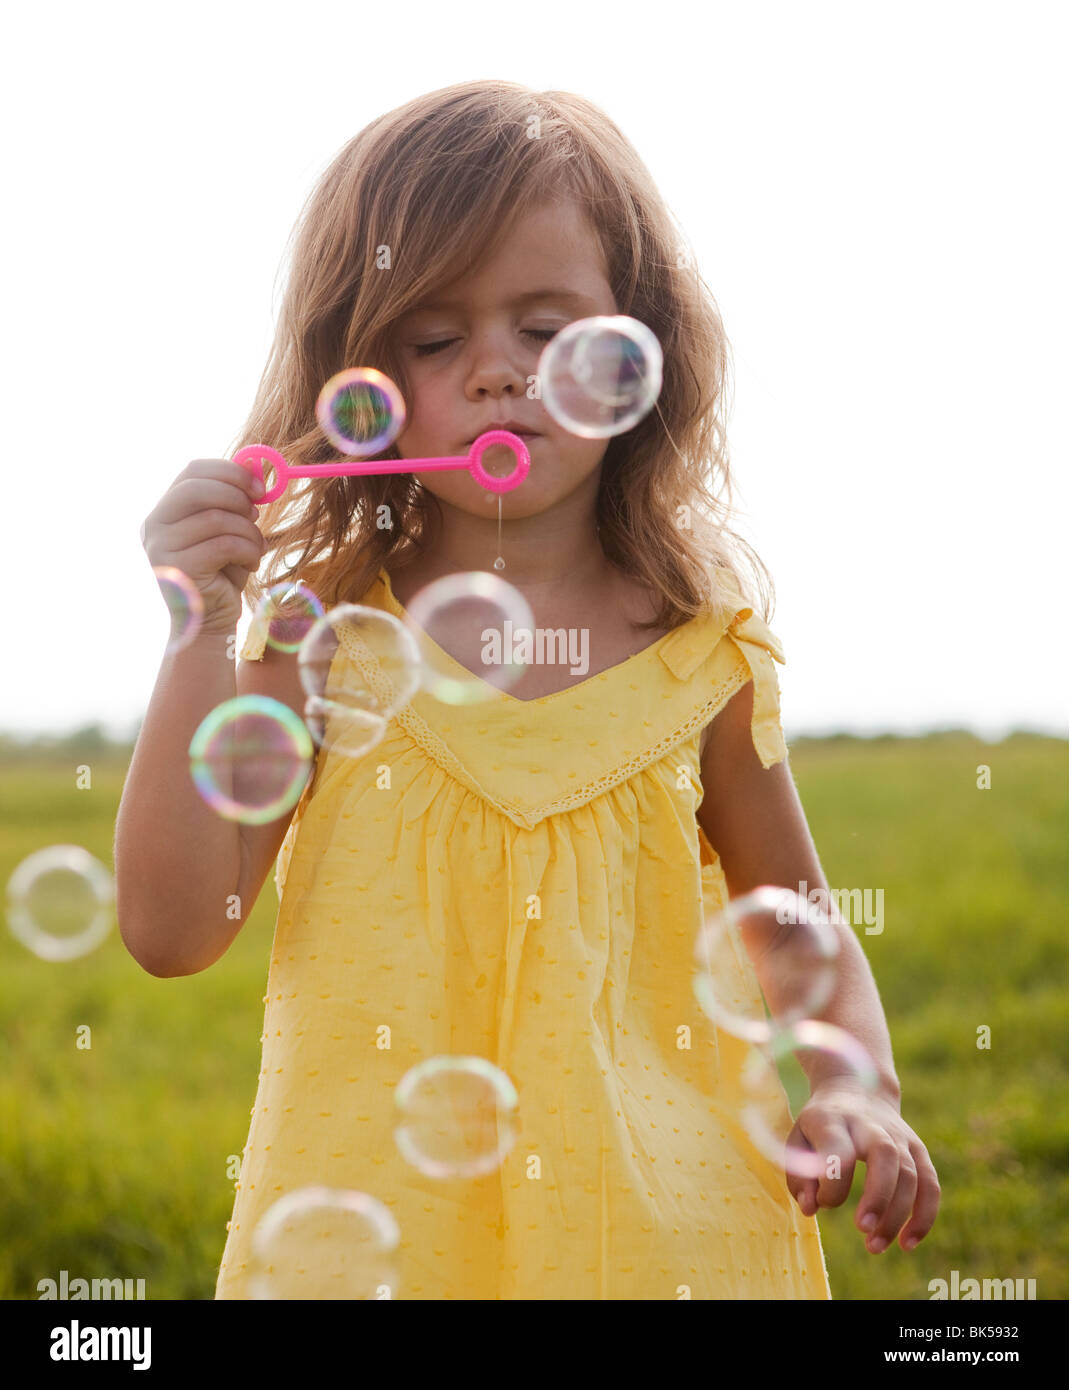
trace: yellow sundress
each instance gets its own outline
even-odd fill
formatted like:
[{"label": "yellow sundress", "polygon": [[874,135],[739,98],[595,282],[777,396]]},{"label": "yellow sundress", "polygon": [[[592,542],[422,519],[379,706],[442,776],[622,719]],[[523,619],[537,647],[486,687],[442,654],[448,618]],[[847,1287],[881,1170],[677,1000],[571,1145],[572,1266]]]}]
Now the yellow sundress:
[{"label": "yellow sundress", "polygon": [[[695,817],[703,796],[698,745],[702,730],[739,687],[754,679],[753,742],[765,768],[786,757],[773,659],[785,661],[779,641],[739,594],[727,608],[710,608],[623,662],[558,693],[525,702],[497,689],[486,702],[447,707],[422,689],[388,724],[385,738],[361,759],[326,751],[295,810],[275,868],[280,901],[265,999],[262,1066],[216,1290],[216,1298],[249,1298],[250,1246],[258,1220],[283,1193],[314,1185],[368,1192],[391,1212],[400,1228],[396,1297],[411,1299],[828,1299],[830,1294],[816,1219],[801,1215],[779,1168],[756,1151],[739,1122],[739,1079],[749,1046],[712,1026],[694,998],[694,948],[704,912],[728,902],[724,871]],[[402,1158],[394,1138],[396,1085],[414,1064],[442,1055],[486,1057],[510,1077],[518,1092],[519,1139],[492,1175],[467,1180],[431,1178]],[[343,636],[330,678],[371,678],[366,649]],[[360,602],[405,618],[384,570]],[[254,625],[241,656],[260,660],[265,643]],[[749,962],[740,962],[741,989],[756,990]]]}]

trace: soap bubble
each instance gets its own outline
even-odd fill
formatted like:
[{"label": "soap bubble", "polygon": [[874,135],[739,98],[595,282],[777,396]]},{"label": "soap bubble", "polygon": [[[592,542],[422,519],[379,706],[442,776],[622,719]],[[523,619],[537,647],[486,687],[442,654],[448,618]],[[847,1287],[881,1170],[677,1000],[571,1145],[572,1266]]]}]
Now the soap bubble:
[{"label": "soap bubble", "polygon": [[515,1143],[518,1096],[509,1076],[485,1059],[474,1057],[439,1056],[410,1069],[401,1080],[394,1095],[398,1120],[394,1136],[403,1158],[426,1175],[436,1178],[477,1178],[495,1171]]},{"label": "soap bubble", "polygon": [[265,642],[277,650],[288,653],[297,652],[315,621],[324,616],[323,606],[312,590],[300,581],[294,582],[285,581],[274,585],[265,592],[258,605],[253,620],[254,625],[265,630]]},{"label": "soap bubble", "polygon": [[82,847],[64,844],[46,847],[30,855],[16,867],[7,885],[7,919],[12,934],[40,958],[47,961],[72,960],[90,953],[107,937],[113,922],[114,888],[111,872]]},{"label": "soap bubble", "polygon": [[796,1115],[809,1097],[809,1085],[799,1067],[795,1069],[795,1084],[789,1087],[790,1109],[779,1067],[787,1071],[796,1052],[819,1051],[838,1076],[861,1096],[875,1094],[879,1076],[870,1054],[853,1035],[824,1021],[802,1020],[790,1028],[778,1032],[761,1048],[754,1048],[742,1070],[741,1083],[743,1098],[740,1114],[741,1124],[757,1150],[792,1175],[805,1178],[826,1177],[826,1158],[809,1148],[797,1138],[790,1148],[786,1147]]},{"label": "soap bubble", "polygon": [[[412,634],[392,615],[375,608],[343,603],[333,608],[315,623],[302,642],[298,656],[298,672],[306,695],[305,718],[317,743],[341,755],[359,757],[382,740],[391,717],[408,703],[420,685],[420,653]],[[334,661],[340,645],[346,660]]]},{"label": "soap bubble", "polygon": [[647,326],[632,318],[618,315],[592,317],[575,321],[559,332],[546,346],[540,357],[537,371],[543,404],[551,417],[571,433],[584,438],[604,438],[621,434],[634,426],[653,408],[662,387],[663,354],[657,338]]},{"label": "soap bubble", "polygon": [[191,772],[198,791],[204,801],[223,818],[248,824],[264,824],[275,820],[298,802],[311,769],[315,749],[307,729],[289,706],[263,695],[245,695],[219,705],[200,723],[190,743]]},{"label": "soap bubble", "polygon": [[517,645],[525,631],[533,641],[534,615],[522,593],[500,577],[484,570],[448,575],[424,587],[412,599],[407,610],[407,624],[418,643],[422,659],[422,682],[425,689],[444,704],[459,705],[488,701],[516,684],[530,664]]},{"label": "soap bubble", "polygon": [[788,888],[762,886],[709,916],[697,940],[695,952],[698,966],[694,979],[694,991],[706,1015],[722,1030],[751,1042],[766,1042],[776,1030],[813,1015],[827,1003],[834,991],[841,941],[827,913]]},{"label": "soap bubble", "polygon": [[249,1291],[256,1300],[372,1300],[395,1297],[400,1280],[392,1258],[401,1237],[395,1218],[383,1204],[364,1192],[310,1185],[284,1195],[265,1212],[254,1230],[251,1246],[252,1262]]},{"label": "soap bubble", "polygon": [[406,413],[404,401],[395,383],[381,372],[371,368],[351,368],[337,373],[324,385],[317,400],[316,413],[319,424],[333,445],[348,456],[369,457],[388,448],[404,428]]},{"label": "soap bubble", "polygon": [[179,651],[193,641],[200,629],[204,611],[203,597],[195,584],[183,571],[171,566],[158,566],[153,568],[160,590],[169,610],[171,625],[169,638],[165,652],[170,653]]}]

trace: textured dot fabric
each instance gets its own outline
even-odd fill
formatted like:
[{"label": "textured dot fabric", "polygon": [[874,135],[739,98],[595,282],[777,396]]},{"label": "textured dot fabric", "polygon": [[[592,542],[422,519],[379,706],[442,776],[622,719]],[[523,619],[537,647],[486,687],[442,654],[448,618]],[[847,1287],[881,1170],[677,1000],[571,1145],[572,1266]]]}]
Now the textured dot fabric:
[{"label": "textured dot fabric", "polygon": [[[695,943],[706,913],[729,901],[721,865],[695,817],[702,798],[700,732],[739,688],[754,681],[753,743],[765,768],[786,757],[773,659],[785,660],[778,640],[735,588],[731,602],[714,605],[622,663],[556,693],[526,702],[489,687],[487,701],[450,707],[422,690],[388,722],[383,740],[359,759],[322,751],[277,857],[276,884],[280,900],[265,1001],[262,1066],[216,1290],[217,1299],[249,1298],[252,1236],[264,1213],[285,1194],[310,1185],[358,1190],[384,1203],[400,1229],[395,1297],[428,1300],[828,1299],[830,1295],[817,1222],[800,1214],[779,1167],[755,1150],[741,1124],[741,1070],[751,1048],[717,1028],[703,1015],[694,993]],[[396,1087],[410,1067],[446,1055],[484,1057],[508,1074],[518,1093],[518,1138],[495,1172],[474,1179],[432,1178],[402,1157],[394,1137]],[[388,690],[387,677],[352,628],[343,630],[329,679]],[[384,570],[360,602],[405,619]],[[733,992],[759,998],[749,962],[740,958]],[[254,627],[241,656],[260,660],[265,643]]]}]

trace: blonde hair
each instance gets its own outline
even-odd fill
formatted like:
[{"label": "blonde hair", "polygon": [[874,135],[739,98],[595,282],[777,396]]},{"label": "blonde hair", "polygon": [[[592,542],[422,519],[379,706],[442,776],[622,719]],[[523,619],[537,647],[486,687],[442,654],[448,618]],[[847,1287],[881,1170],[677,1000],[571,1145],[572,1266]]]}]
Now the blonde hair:
[{"label": "blonde hair", "polygon": [[[249,443],[271,444],[291,463],[324,462],[338,456],[316,422],[315,403],[325,381],[347,366],[373,366],[386,373],[408,400],[405,368],[391,334],[397,319],[436,291],[466,276],[507,237],[516,220],[544,201],[574,198],[600,238],[618,311],[648,325],[663,347],[663,386],[655,408],[631,430],[608,440],[596,503],[600,543],[610,564],[647,587],[661,607],[646,627],[675,627],[725,599],[728,584],[769,621],[772,578],[750,546],[727,526],[733,511],[725,410],[730,348],[718,309],[644,163],[616,125],[589,100],[567,91],[538,92],[510,81],[471,81],[423,95],[374,120],[342,148],[310,194],[291,234],[292,259],[272,346],[250,414],[227,456]],[[380,570],[400,568],[420,553],[433,496],[409,474],[293,480],[281,498],[259,509],[268,551],[244,593],[253,610],[267,587],[299,578],[328,606],[360,600]],[[393,529],[376,527],[377,508],[388,506]],[[749,558],[757,588],[749,587],[738,562]],[[388,274],[376,266],[384,244],[392,255]],[[400,458],[396,445],[375,457]]]}]

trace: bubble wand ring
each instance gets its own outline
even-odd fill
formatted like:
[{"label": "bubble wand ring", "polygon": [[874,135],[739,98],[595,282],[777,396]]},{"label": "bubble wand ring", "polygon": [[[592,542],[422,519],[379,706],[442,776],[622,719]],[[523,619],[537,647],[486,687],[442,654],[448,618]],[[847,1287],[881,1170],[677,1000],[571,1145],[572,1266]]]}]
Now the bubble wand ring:
[{"label": "bubble wand ring", "polygon": [[[262,444],[247,445],[234,455],[233,461],[254,474],[265,487],[264,464],[269,464],[275,471],[275,482],[262,498],[254,499],[257,505],[263,505],[281,496],[291,477],[369,476],[405,472],[436,471],[467,468],[480,486],[493,493],[503,494],[519,486],[530,470],[530,454],[522,438],[506,430],[490,430],[479,436],[472,445],[468,455],[411,459],[364,461],[337,460],[321,464],[289,465],[277,450]],[[481,456],[493,445],[504,445],[513,451],[516,463],[512,472],[499,478],[486,473]]]}]

